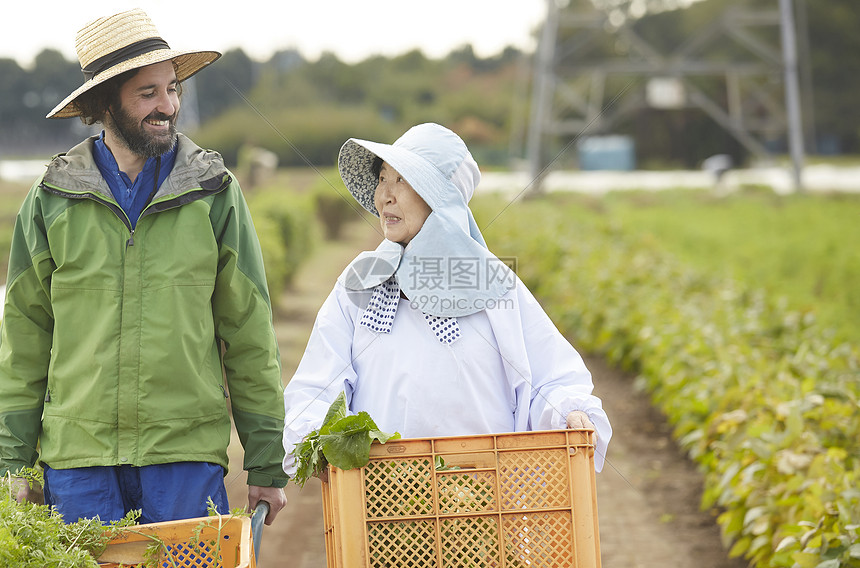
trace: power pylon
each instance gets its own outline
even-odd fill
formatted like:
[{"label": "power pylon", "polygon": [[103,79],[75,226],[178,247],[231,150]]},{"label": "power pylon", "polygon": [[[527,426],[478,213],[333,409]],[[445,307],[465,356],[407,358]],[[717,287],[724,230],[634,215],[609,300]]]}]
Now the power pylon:
[{"label": "power pylon", "polygon": [[[766,163],[773,158],[766,141],[786,135],[799,118],[788,114],[783,76],[787,68],[780,45],[780,26],[786,26],[776,2],[771,9],[751,9],[744,0],[737,0],[700,30],[667,52],[659,50],[637,33],[634,20],[595,8],[590,0],[572,0],[562,8],[558,0],[547,0],[547,11],[534,60],[530,115],[526,138],[526,154],[533,193],[540,193],[543,179],[559,156],[581,137],[608,133],[636,112],[648,108],[678,109],[698,108],[732,136],[752,155]],[[699,85],[703,79],[721,85],[720,97]],[[624,57],[607,52],[606,44],[623,46]],[[727,43],[732,45],[732,59],[713,55],[725,51]]]}]

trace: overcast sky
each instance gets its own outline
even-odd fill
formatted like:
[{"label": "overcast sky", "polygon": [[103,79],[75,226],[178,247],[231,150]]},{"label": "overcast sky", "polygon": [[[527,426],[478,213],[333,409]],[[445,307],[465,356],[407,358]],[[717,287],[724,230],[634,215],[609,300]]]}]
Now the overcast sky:
[{"label": "overcast sky", "polygon": [[77,60],[73,45],[77,31],[90,20],[135,7],[143,8],[152,18],[163,38],[175,49],[213,49],[223,51],[240,46],[252,59],[263,60],[279,49],[296,48],[308,59],[316,59],[322,51],[331,51],[344,61],[355,62],[376,54],[391,56],[419,47],[428,57],[438,58],[465,44],[471,44],[479,57],[496,55],[508,44],[530,51],[536,47],[533,32],[546,15],[545,0],[280,0],[201,0],[86,0],[79,2],[51,0],[15,0],[6,3],[2,9],[4,24],[0,39],[0,58],[13,58],[23,66],[31,64],[34,56],[47,47],[59,50],[70,60]]}]

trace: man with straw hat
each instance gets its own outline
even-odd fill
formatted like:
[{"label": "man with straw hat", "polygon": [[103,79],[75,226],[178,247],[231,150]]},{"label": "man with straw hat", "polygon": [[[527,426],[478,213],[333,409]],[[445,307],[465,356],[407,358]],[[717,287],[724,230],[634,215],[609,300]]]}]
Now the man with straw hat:
[{"label": "man with straw hat", "polygon": [[[0,474],[14,475],[39,463],[44,469],[44,497],[68,522],[97,516],[104,522],[119,519],[132,509],[141,509],[141,523],[205,516],[210,497],[220,512],[228,512],[225,484],[232,417],[244,448],[250,508],[263,501],[270,503],[269,525],[285,503],[280,437],[284,416],[280,363],[260,247],[240,188],[218,153],[202,149],[176,130],[181,83],[221,56],[215,51],[177,51],[168,47],[145,12],[137,9],[94,20],[77,33],[76,48],[86,81],[48,114],[48,118],[79,117],[87,124],[101,123],[105,130],[51,160],[44,175],[33,185],[18,214],[11,248],[4,319],[0,339]],[[36,489],[16,477],[17,499],[33,499]]]}]

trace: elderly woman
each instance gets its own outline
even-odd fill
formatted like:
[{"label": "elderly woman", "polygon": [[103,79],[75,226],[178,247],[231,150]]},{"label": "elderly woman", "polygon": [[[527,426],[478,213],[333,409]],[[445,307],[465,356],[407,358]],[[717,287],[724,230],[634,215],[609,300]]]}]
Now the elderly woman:
[{"label": "elderly woman", "polygon": [[356,201],[379,218],[384,238],[377,250],[361,253],[343,272],[320,310],[302,359],[284,394],[286,414],[284,471],[292,477],[298,467],[292,454],[295,445],[321,424],[330,404],[343,391],[351,412],[367,411],[382,431],[398,432],[404,437],[435,437],[583,427],[597,430],[596,470],[601,470],[612,430],[600,400],[592,394],[592,379],[579,354],[562,336],[521,280],[489,250],[467,205],[480,179],[479,169],[463,141],[454,132],[432,122],[413,127],[391,145],[350,138],[342,147],[338,161],[340,174]]}]

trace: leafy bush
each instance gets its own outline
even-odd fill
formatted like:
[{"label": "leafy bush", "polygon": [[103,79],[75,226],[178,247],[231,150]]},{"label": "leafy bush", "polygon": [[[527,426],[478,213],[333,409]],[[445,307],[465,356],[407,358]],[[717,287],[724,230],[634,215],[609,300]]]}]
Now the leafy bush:
[{"label": "leafy bush", "polygon": [[279,305],[281,295],[288,283],[288,266],[289,262],[287,250],[287,246],[283,240],[281,230],[277,221],[270,217],[263,215],[257,215],[254,221],[255,229],[261,246],[266,275],[267,284],[273,309]]},{"label": "leafy bush", "polygon": [[838,343],[806,313],[787,310],[782,302],[732,281],[697,272],[677,262],[651,240],[631,237],[610,224],[595,222],[553,202],[531,202],[519,205],[516,215],[508,214],[484,232],[497,254],[517,256],[520,276],[539,297],[564,332],[582,349],[607,356],[610,361],[638,373],[638,382],[649,390],[656,405],[666,414],[681,445],[700,466],[705,476],[703,507],[720,507],[719,522],[731,555],[743,555],[757,566],[834,568],[860,565],[860,367],[860,354],[854,346]]},{"label": "leafy bush", "polygon": [[270,186],[251,193],[248,197],[248,203],[263,253],[269,291],[273,307],[277,307],[281,294],[291,283],[301,265],[311,253],[316,235],[315,214],[313,205],[307,195],[291,191],[281,186]]},{"label": "leafy bush", "polygon": [[365,211],[349,193],[337,172],[333,171],[329,174],[318,178],[311,189],[311,195],[318,219],[322,225],[326,239],[333,240],[340,238],[344,224],[361,218]]}]

